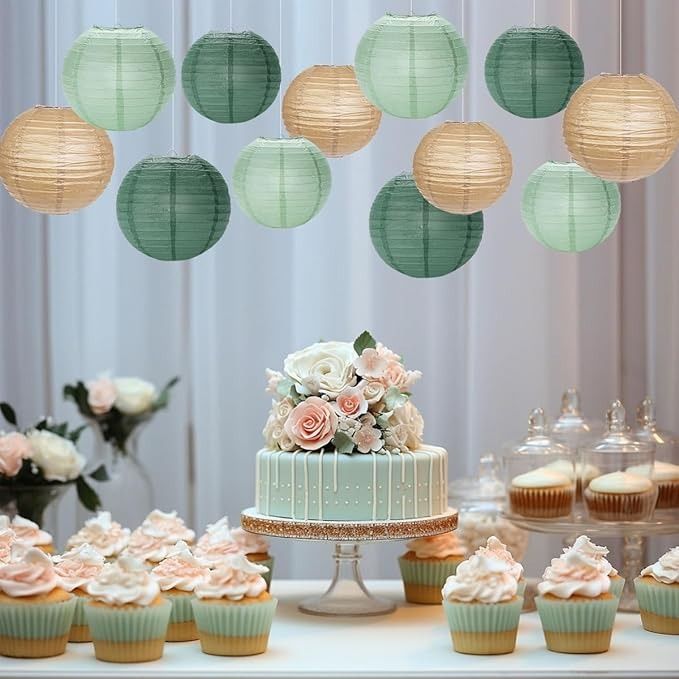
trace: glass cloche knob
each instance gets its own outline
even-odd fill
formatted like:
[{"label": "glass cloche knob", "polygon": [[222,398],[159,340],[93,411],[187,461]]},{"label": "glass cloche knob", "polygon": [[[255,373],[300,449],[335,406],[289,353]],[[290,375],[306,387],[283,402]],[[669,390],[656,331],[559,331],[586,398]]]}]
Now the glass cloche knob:
[{"label": "glass cloche knob", "polygon": [[656,424],[655,405],[653,401],[650,397],[646,397],[639,405],[637,409],[637,422],[640,428],[645,428],[654,429]]},{"label": "glass cloche knob", "polygon": [[567,415],[582,416],[581,408],[580,395],[576,388],[569,388],[562,394],[561,407],[561,415]]},{"label": "glass cloche knob", "polygon": [[528,436],[547,436],[548,432],[547,420],[543,408],[537,408],[532,410],[529,416],[528,423]]},{"label": "glass cloche knob", "polygon": [[607,421],[609,433],[625,433],[628,429],[626,422],[626,414],[624,406],[620,400],[614,400],[607,412]]}]

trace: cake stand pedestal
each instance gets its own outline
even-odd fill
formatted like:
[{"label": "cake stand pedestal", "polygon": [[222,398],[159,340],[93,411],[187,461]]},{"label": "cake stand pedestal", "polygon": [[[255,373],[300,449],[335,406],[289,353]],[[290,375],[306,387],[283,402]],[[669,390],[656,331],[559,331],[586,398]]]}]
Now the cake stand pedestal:
[{"label": "cake stand pedestal", "polygon": [[450,509],[444,514],[420,519],[379,521],[331,521],[303,520],[280,518],[258,514],[254,508],[243,510],[241,517],[241,525],[246,531],[267,536],[294,539],[329,541],[335,543],[333,558],[335,562],[334,575],[329,587],[323,594],[303,600],[299,606],[300,611],[308,614],[330,616],[365,616],[388,614],[396,609],[394,601],[372,595],[364,583],[360,570],[360,543],[370,541],[411,539],[439,534],[454,530],[457,525],[457,511]]},{"label": "cake stand pedestal", "polygon": [[537,533],[564,535],[564,546],[569,546],[578,535],[585,534],[592,537],[623,538],[623,548],[621,576],[625,578],[625,583],[619,606],[619,611],[630,612],[638,612],[639,608],[635,593],[634,580],[639,574],[643,566],[642,560],[643,556],[644,541],[648,536],[679,534],[679,521],[675,518],[654,518],[648,521],[632,522],[619,522],[589,521],[582,517],[559,519],[532,519],[504,512],[503,516],[520,528]]}]

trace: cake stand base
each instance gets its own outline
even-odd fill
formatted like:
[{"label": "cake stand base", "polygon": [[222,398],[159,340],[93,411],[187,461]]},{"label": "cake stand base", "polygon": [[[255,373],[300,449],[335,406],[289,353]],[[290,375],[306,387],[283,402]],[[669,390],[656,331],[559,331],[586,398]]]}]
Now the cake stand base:
[{"label": "cake stand base", "polygon": [[300,611],[310,614],[328,616],[362,616],[381,615],[393,612],[396,608],[396,603],[390,600],[374,596],[370,593],[365,585],[361,575],[359,562],[361,557],[359,543],[336,543],[334,552],[335,568],[334,576],[330,585],[324,594],[303,600],[299,606]]}]

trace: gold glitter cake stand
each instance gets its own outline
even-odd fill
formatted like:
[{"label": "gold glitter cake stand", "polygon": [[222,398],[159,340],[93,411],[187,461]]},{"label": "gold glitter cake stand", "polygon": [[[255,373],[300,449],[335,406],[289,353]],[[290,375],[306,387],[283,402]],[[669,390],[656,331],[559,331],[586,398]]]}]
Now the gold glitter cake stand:
[{"label": "gold glitter cake stand", "polygon": [[391,600],[373,596],[366,587],[360,572],[360,542],[410,539],[434,535],[454,530],[457,525],[457,510],[451,509],[440,515],[416,519],[375,521],[324,521],[281,518],[259,514],[253,507],[242,511],[241,524],[246,531],[267,536],[294,539],[328,541],[335,543],[334,555],[335,567],[334,576],[329,587],[322,595],[303,600],[298,607],[301,611],[309,614],[330,616],[365,616],[386,614],[395,610],[396,604]]}]

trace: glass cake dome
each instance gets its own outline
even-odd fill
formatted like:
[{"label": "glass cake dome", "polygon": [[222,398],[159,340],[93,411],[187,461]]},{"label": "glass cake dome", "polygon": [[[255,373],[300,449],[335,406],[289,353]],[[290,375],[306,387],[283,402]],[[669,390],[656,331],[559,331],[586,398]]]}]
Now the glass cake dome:
[{"label": "glass cake dome", "polygon": [[639,441],[655,444],[655,460],[679,465],[679,435],[672,432],[662,430],[658,428],[656,420],[655,403],[650,397],[646,397],[639,405],[637,409],[636,427],[633,432],[633,437]]}]

